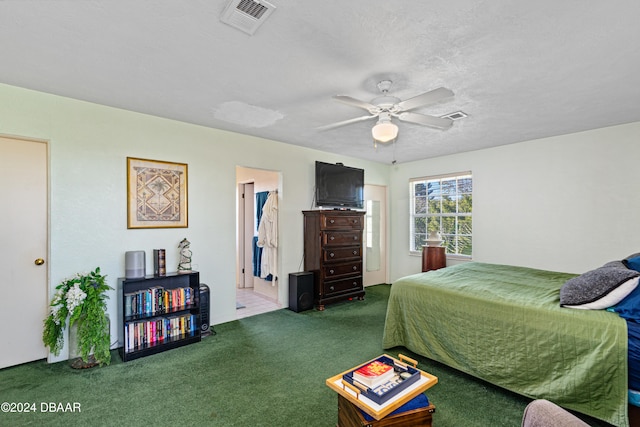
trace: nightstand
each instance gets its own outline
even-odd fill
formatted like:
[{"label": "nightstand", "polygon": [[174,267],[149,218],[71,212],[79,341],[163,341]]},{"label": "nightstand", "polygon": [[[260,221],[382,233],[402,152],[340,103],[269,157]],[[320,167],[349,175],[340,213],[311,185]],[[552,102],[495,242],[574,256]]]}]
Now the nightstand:
[{"label": "nightstand", "polygon": [[428,271],[435,270],[446,267],[446,261],[445,246],[428,246],[424,245],[422,253],[422,272],[426,272]]}]

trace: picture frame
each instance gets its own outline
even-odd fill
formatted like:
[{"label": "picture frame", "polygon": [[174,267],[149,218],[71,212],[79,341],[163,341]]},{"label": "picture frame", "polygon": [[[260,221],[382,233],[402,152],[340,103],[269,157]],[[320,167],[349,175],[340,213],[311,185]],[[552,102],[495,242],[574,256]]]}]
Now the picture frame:
[{"label": "picture frame", "polygon": [[131,229],[148,228],[188,228],[188,165],[183,163],[127,157],[127,228]]}]

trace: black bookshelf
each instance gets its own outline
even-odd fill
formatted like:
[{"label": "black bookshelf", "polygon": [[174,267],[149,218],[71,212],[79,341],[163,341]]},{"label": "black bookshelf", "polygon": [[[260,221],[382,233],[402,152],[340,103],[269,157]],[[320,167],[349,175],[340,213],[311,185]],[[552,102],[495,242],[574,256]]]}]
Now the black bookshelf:
[{"label": "black bookshelf", "polygon": [[[147,356],[201,341],[200,285],[199,273],[194,271],[189,273],[168,273],[163,276],[147,276],[143,278],[118,278],[120,302],[119,310],[122,323],[122,344],[120,354],[124,362]],[[148,301],[149,295],[163,295],[154,303]],[[168,323],[175,322],[183,327],[172,328]],[[177,298],[182,303],[178,305],[170,303]],[[140,297],[144,302],[140,302]]]}]

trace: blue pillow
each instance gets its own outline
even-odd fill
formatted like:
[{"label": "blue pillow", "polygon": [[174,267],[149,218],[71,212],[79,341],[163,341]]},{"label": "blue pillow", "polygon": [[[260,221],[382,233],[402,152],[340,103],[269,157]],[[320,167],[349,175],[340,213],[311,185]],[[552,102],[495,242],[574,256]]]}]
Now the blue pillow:
[{"label": "blue pillow", "polygon": [[621,317],[629,320],[633,320],[640,321],[640,287],[636,287],[633,291],[617,304],[607,310],[612,311],[617,313]]},{"label": "blue pillow", "polygon": [[623,262],[626,266],[628,268],[640,272],[640,256],[636,257],[635,257],[623,260]]}]

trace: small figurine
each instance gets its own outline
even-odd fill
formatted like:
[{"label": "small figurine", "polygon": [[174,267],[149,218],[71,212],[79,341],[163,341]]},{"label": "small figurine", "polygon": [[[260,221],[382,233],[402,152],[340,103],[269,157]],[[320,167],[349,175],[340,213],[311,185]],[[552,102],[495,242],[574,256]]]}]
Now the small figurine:
[{"label": "small figurine", "polygon": [[191,261],[192,253],[190,249],[189,250],[190,242],[185,238],[179,243],[178,247],[180,250],[180,261],[178,267],[178,273],[191,273]]}]

